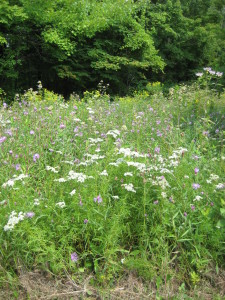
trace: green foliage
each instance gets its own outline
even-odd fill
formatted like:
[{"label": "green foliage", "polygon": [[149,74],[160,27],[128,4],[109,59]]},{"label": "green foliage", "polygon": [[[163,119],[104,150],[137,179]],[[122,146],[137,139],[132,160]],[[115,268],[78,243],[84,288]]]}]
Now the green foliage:
[{"label": "green foliage", "polygon": [[177,0],[159,1],[144,0],[140,1],[109,0],[99,1],[95,0],[81,1],[62,0],[39,1],[22,0],[16,1],[2,0],[0,6],[0,86],[10,94],[27,89],[40,80],[44,83],[46,87],[57,92],[62,92],[67,96],[74,91],[80,91],[90,88],[95,88],[101,79],[110,84],[111,92],[124,94],[150,81],[184,81],[193,77],[193,73],[200,67],[210,65],[219,69],[225,65],[224,7],[222,0],[194,1],[181,1]]},{"label": "green foliage", "polygon": [[[22,264],[28,269],[42,269],[61,276],[66,272],[73,275],[94,272],[96,280],[103,285],[111,283],[126,271],[135,272],[139,276],[155,284],[158,292],[171,278],[190,287],[198,286],[208,268],[218,265],[224,268],[224,184],[225,156],[223,144],[224,138],[224,128],[225,96],[207,88],[202,89],[197,83],[191,86],[181,85],[170,89],[166,98],[163,94],[161,84],[147,84],[147,91],[137,92],[134,97],[123,97],[111,103],[102,82],[100,91],[86,92],[82,100],[73,94],[67,104],[61,96],[42,88],[39,81],[37,91],[30,89],[23,94],[17,95],[14,102],[10,107],[2,106],[0,112],[0,171],[0,221],[2,225],[0,235],[0,263],[5,281],[10,282],[10,277]],[[181,290],[185,290],[185,285],[181,285]],[[70,255],[76,253],[75,259]]]}]

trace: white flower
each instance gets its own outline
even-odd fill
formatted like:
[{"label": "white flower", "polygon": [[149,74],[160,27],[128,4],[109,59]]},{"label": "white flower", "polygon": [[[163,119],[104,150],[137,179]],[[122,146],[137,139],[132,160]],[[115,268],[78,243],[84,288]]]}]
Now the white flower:
[{"label": "white flower", "polygon": [[58,178],[60,179],[56,179],[53,181],[58,182],[64,182],[68,181],[64,178]]},{"label": "white flower", "polygon": [[40,200],[38,199],[34,199],[34,205],[36,206],[40,205]]},{"label": "white flower", "polygon": [[61,208],[64,208],[66,205],[64,201],[60,202],[59,202],[54,205],[57,206]]},{"label": "white flower", "polygon": [[95,143],[99,143],[103,141],[103,139],[99,138],[93,139],[95,138],[89,138],[88,140],[92,143],[97,144]]},{"label": "white flower", "polygon": [[76,193],[76,189],[72,190],[69,194],[72,196]]},{"label": "white flower", "polygon": [[216,185],[216,189],[223,189],[225,186],[223,183],[220,183]]},{"label": "white flower", "polygon": [[214,180],[215,181],[219,179],[219,176],[215,174],[210,174],[210,180]]},{"label": "white flower", "polygon": [[134,175],[130,172],[126,172],[125,174],[124,172],[124,176],[132,176]]},{"label": "white flower", "polygon": [[12,211],[9,217],[8,223],[4,226],[4,231],[11,231],[14,227],[17,224],[25,218],[25,214],[23,212],[19,212],[17,216],[17,213],[14,211]]},{"label": "white flower", "polygon": [[199,72],[200,73],[196,73],[197,78],[198,77],[202,77],[203,75],[203,73]]},{"label": "white flower", "polygon": [[110,135],[114,137],[114,138],[118,138],[116,137],[120,135],[120,132],[117,130],[111,130],[107,132],[106,135]]},{"label": "white flower", "polygon": [[54,173],[58,173],[58,171],[54,168],[50,166],[46,166],[46,170],[49,170],[53,172]]},{"label": "white flower", "polygon": [[166,192],[162,192],[161,195],[164,199],[165,198],[167,197],[167,193]]},{"label": "white flower", "polygon": [[128,191],[130,191],[136,193],[136,191],[135,191],[132,183],[128,184],[123,184],[124,188]]},{"label": "white flower", "polygon": [[105,170],[99,174],[102,176],[108,176],[108,174],[106,170]]},{"label": "white flower", "polygon": [[201,196],[197,195],[194,199],[193,201],[199,201],[203,198]]},{"label": "white flower", "polygon": [[112,196],[113,199],[118,200],[119,198],[119,196]]},{"label": "white flower", "polygon": [[189,176],[188,175],[184,175],[185,180],[186,179],[189,179]]}]

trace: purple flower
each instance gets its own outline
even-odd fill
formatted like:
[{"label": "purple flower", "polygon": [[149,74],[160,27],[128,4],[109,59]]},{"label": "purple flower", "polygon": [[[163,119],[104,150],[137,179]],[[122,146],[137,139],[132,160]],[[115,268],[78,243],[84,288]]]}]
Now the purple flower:
[{"label": "purple flower", "polygon": [[94,202],[98,202],[98,204],[102,202],[102,199],[100,195],[98,195],[95,199],[94,197]]},{"label": "purple flower", "polygon": [[196,168],[194,169],[195,175],[199,172],[199,168]]},{"label": "purple flower", "polygon": [[7,105],[4,101],[3,106],[5,108],[7,108]]},{"label": "purple flower", "polygon": [[4,136],[2,137],[0,137],[0,144],[4,142],[6,139],[6,137]]},{"label": "purple flower", "polygon": [[187,212],[184,212],[184,217],[187,217]]},{"label": "purple flower", "polygon": [[153,202],[155,205],[156,205],[160,202],[157,200]]},{"label": "purple flower", "polygon": [[160,152],[160,148],[158,147],[156,147],[154,151],[156,152],[154,153],[159,153]]},{"label": "purple flower", "polygon": [[198,188],[199,190],[200,186],[198,183],[193,183],[192,185],[193,189],[197,190]]},{"label": "purple flower", "polygon": [[84,224],[87,224],[88,223],[88,219],[84,219]]},{"label": "purple flower", "polygon": [[67,126],[62,123],[60,125],[61,130],[62,129],[63,129]]},{"label": "purple flower", "polygon": [[20,164],[16,164],[15,168],[16,170],[20,170],[21,166],[20,168]]},{"label": "purple flower", "polygon": [[71,258],[72,262],[77,262],[79,258],[77,253],[75,252],[71,254]]},{"label": "purple flower", "polygon": [[33,212],[27,212],[26,214],[27,218],[33,218],[35,215],[35,213]]},{"label": "purple flower", "polygon": [[9,154],[12,155],[13,153],[13,151],[11,150],[9,150]]},{"label": "purple flower", "polygon": [[191,205],[192,212],[193,211],[195,210],[195,206],[193,205]]},{"label": "purple flower", "polygon": [[40,155],[36,153],[36,154],[33,155],[33,161],[36,162],[40,157]]},{"label": "purple flower", "polygon": [[30,130],[30,134],[33,135],[35,133],[34,130]]}]

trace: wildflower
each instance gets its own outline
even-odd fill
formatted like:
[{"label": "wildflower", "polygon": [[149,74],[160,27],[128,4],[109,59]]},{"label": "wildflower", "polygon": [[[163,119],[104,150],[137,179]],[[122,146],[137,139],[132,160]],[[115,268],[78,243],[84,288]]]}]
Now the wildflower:
[{"label": "wildflower", "polygon": [[61,130],[62,128],[63,130],[66,126],[62,123],[60,125]]},{"label": "wildflower", "polygon": [[184,217],[187,217],[187,212],[184,212],[183,216],[184,214]]},{"label": "wildflower", "polygon": [[200,186],[198,183],[193,183],[192,185],[193,189],[197,190],[198,188],[199,190]]},{"label": "wildflower", "polygon": [[225,186],[223,183],[220,183],[216,185],[216,189],[223,189]]},{"label": "wildflower", "polygon": [[40,157],[40,155],[36,153],[36,154],[33,155],[33,161],[36,162]]},{"label": "wildflower", "polygon": [[155,205],[156,205],[160,202],[157,200],[153,202]]},{"label": "wildflower", "polygon": [[4,136],[2,137],[0,137],[0,144],[4,142],[6,139],[6,137]]},{"label": "wildflower", "polygon": [[69,193],[72,197],[76,192],[76,189],[75,189]]},{"label": "wildflower", "polygon": [[216,76],[221,77],[223,76],[223,72],[216,72]]},{"label": "wildflower", "polygon": [[130,191],[136,193],[136,191],[135,191],[132,183],[128,184],[123,184],[124,188],[128,191]]},{"label": "wildflower", "polygon": [[154,153],[159,153],[160,152],[160,148],[158,147],[156,147],[154,151],[156,152]]},{"label": "wildflower", "polygon": [[17,224],[25,218],[23,217],[25,217],[23,212],[19,212],[17,216],[17,213],[14,211],[12,211],[9,217],[8,223],[4,226],[4,231],[11,231],[14,227]]},{"label": "wildflower", "polygon": [[203,73],[199,72],[195,74],[197,77],[202,77],[203,75]]},{"label": "wildflower", "polygon": [[125,174],[124,172],[124,176],[132,176],[134,175],[130,172],[126,172]]},{"label": "wildflower", "polygon": [[166,198],[167,196],[166,192],[162,192],[161,195],[163,198]]},{"label": "wildflower", "polygon": [[34,133],[34,130],[30,130],[30,134],[33,135],[34,135],[35,131]]},{"label": "wildflower", "polygon": [[98,195],[95,199],[94,197],[94,202],[98,202],[99,203],[97,204],[102,203],[102,199],[100,195]]},{"label": "wildflower", "polygon": [[84,224],[87,224],[88,223],[88,219],[84,219]]},{"label": "wildflower", "polygon": [[119,198],[119,196],[112,196],[113,199],[118,200]]},{"label": "wildflower", "polygon": [[66,205],[64,201],[60,202],[59,202],[55,204],[57,206],[61,208],[64,208]]},{"label": "wildflower", "polygon": [[27,218],[31,218],[35,216],[35,213],[33,212],[27,212],[26,215]]},{"label": "wildflower", "polygon": [[199,201],[203,198],[201,196],[197,195],[194,199],[193,201]]},{"label": "wildflower", "polygon": [[193,211],[195,210],[195,206],[193,205],[191,205],[192,212]]},{"label": "wildflower", "polygon": [[102,176],[108,176],[108,174],[106,170],[105,170],[99,174]]},{"label": "wildflower", "polygon": [[194,169],[194,170],[196,176],[199,171],[199,169],[197,168]]},{"label": "wildflower", "polygon": [[77,253],[75,252],[71,254],[71,258],[72,262],[77,262],[79,258]]},{"label": "wildflower", "polygon": [[16,170],[20,170],[21,168],[20,164],[16,164],[15,167]]}]

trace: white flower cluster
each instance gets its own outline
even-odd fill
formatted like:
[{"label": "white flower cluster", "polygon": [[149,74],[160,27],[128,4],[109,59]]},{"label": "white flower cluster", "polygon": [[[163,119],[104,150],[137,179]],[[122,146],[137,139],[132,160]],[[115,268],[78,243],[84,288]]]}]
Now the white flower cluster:
[{"label": "white flower cluster", "polygon": [[14,227],[17,224],[21,221],[24,220],[25,216],[26,215],[22,212],[19,212],[17,216],[17,213],[14,211],[12,211],[9,217],[8,223],[4,226],[4,231],[11,231]]},{"label": "white flower cluster", "polygon": [[69,194],[72,196],[76,193],[76,189],[72,190]]},{"label": "white flower cluster", "polygon": [[29,177],[30,176],[23,174],[18,175],[20,176],[14,175],[12,179],[10,179],[1,186],[4,188],[8,187],[7,186],[11,187],[14,186],[16,180],[17,181],[21,180],[21,181],[25,178]]},{"label": "white flower cluster", "polygon": [[132,172],[127,172],[123,174],[125,175],[123,176],[131,176],[132,178],[133,174]]},{"label": "white flower cluster", "polygon": [[132,183],[128,184],[125,184],[121,185],[125,187],[124,188],[128,191],[130,191],[136,193],[136,192]]},{"label": "white flower cluster", "polygon": [[139,153],[135,151],[131,151],[131,149],[129,148],[120,148],[118,154],[123,154],[125,158],[126,157],[128,156],[133,157],[145,157],[146,155],[139,154]]},{"label": "white flower cluster", "polygon": [[212,183],[212,181],[217,181],[219,178],[219,176],[215,174],[210,174],[209,180],[208,178],[206,181],[208,184]]},{"label": "white flower cluster", "polygon": [[121,133],[117,130],[111,130],[107,132],[106,135],[110,135],[114,137],[115,138],[117,138],[120,134]]},{"label": "white flower cluster", "polygon": [[68,179],[69,180],[76,180],[77,182],[81,182],[83,183],[86,179],[93,178],[92,176],[88,176],[82,173],[77,173],[72,170],[69,172]]},{"label": "white flower cluster", "polygon": [[93,139],[95,138],[88,138],[89,141],[94,144],[99,143],[103,141],[103,139],[99,138]]},{"label": "white flower cluster", "polygon": [[142,172],[146,170],[146,165],[143,163],[136,162],[132,162],[128,161],[127,164],[129,166],[133,166],[137,168],[138,170]]},{"label": "white flower cluster", "polygon": [[100,175],[101,176],[108,176],[108,174],[106,170],[105,170],[101,172]]},{"label": "white flower cluster", "polygon": [[192,200],[195,201],[199,201],[203,198],[202,197],[198,195]]},{"label": "white flower cluster", "polygon": [[220,183],[216,185],[216,189],[221,189],[225,188],[225,184],[221,183]]},{"label": "white flower cluster", "polygon": [[46,170],[52,171],[54,173],[58,173],[58,170],[57,172],[56,168],[50,166],[46,166]]},{"label": "white flower cluster", "polygon": [[60,208],[64,208],[66,205],[64,201],[60,202],[59,202],[54,205],[58,207]]}]

